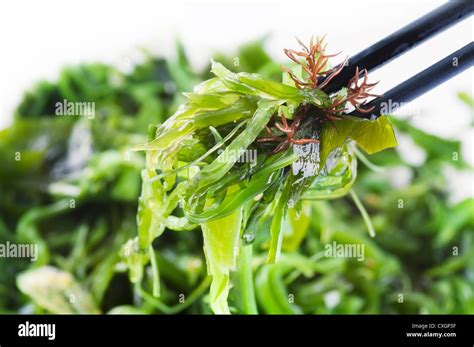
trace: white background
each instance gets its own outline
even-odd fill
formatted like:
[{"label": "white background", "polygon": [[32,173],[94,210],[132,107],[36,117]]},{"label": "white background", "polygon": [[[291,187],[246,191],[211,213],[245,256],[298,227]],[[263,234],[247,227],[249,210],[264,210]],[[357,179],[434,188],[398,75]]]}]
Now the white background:
[{"label": "white background", "polygon": [[[183,41],[193,63],[198,67],[204,67],[214,51],[232,52],[239,44],[269,34],[268,49],[275,58],[285,59],[281,49],[295,47],[295,35],[305,41],[312,35],[328,34],[329,50],[335,52],[341,51],[350,56],[443,3],[439,1],[335,1],[331,0],[296,1],[251,0],[237,1],[146,1],[142,0],[124,1],[60,1],[4,1],[0,6],[0,129],[9,124],[12,112],[25,90],[41,79],[54,79],[63,65],[94,61],[109,62],[126,69],[140,57],[140,48],[146,48],[157,54],[168,56],[173,54],[175,37]],[[471,115],[467,107],[457,100],[456,93],[460,91],[473,92],[473,68],[415,101],[411,108],[419,113],[414,123],[435,134],[463,140],[463,156],[473,164],[473,131],[469,126]],[[381,93],[473,40],[473,21],[468,19],[370,75],[372,81],[381,80],[375,92]],[[462,195],[473,194],[473,176],[465,174],[455,186]],[[408,143],[402,143],[399,150],[407,152],[412,160],[417,161],[417,154]]]}]

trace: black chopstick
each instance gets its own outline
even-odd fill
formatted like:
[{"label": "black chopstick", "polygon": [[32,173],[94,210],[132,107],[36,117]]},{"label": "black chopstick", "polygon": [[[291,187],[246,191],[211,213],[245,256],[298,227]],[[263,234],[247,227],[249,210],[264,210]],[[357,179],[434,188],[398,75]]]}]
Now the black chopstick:
[{"label": "black chopstick", "polygon": [[395,107],[399,108],[403,103],[407,103],[418,97],[465,70],[474,65],[474,42],[472,42],[448,56],[385,93],[382,97],[373,100],[365,105],[364,108],[374,107],[371,113],[362,113],[355,111],[349,114],[352,116],[374,119],[378,117],[382,114],[392,114],[390,108]]},{"label": "black chopstick", "polygon": [[431,37],[447,29],[461,20],[470,16],[474,10],[474,1],[465,1],[457,0],[451,1],[439,7],[381,40],[350,58],[348,66],[343,69],[340,74],[333,79],[324,90],[329,94],[337,91],[346,85],[354,75],[357,66],[360,70],[365,69],[372,71],[404,53]]}]

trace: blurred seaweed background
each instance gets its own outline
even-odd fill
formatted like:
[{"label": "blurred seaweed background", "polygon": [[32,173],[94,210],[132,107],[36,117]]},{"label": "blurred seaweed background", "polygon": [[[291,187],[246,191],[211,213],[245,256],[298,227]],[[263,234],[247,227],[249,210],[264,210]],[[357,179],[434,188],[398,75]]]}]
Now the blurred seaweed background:
[{"label": "blurred seaweed background", "polygon": [[[40,82],[25,94],[15,113],[13,124],[0,132],[0,243],[33,243],[39,245],[39,259],[34,263],[28,259],[0,258],[0,313],[7,313],[210,313],[207,291],[209,286],[200,232],[165,233],[154,245],[161,281],[161,298],[153,297],[141,288],[151,288],[151,283],[133,286],[119,255],[122,245],[136,234],[137,199],[140,192],[140,171],[144,164],[143,154],[129,151],[133,145],[146,142],[147,125],[161,122],[173,113],[183,99],[182,92],[191,90],[196,83],[209,77],[209,69],[195,71],[189,64],[182,46],[178,42],[175,58],[166,59],[149,55],[128,74],[112,66],[101,64],[88,64],[64,68],[56,82]],[[409,120],[392,117],[398,136],[408,138],[426,153],[424,163],[417,165],[406,161],[395,148],[370,156],[370,162],[360,163],[355,190],[371,216],[377,235],[370,239],[360,214],[350,198],[328,201],[307,203],[304,208],[310,209],[312,218],[287,225],[282,257],[276,265],[265,265],[265,240],[257,238],[254,245],[253,277],[259,313],[274,314],[310,313],[474,313],[474,198],[450,204],[446,170],[473,170],[462,158],[459,140],[436,137],[412,126]],[[282,68],[266,53],[261,40],[241,46],[233,55],[218,54],[213,58],[234,71],[256,72],[279,80]],[[64,100],[96,103],[95,118],[55,116],[55,104]],[[324,257],[324,245],[335,241],[341,244],[365,244],[365,260]],[[237,291],[231,291],[230,302],[235,313],[247,312]],[[472,95],[461,92],[458,99],[473,111]],[[237,288],[245,279],[236,271],[233,281]]]}]

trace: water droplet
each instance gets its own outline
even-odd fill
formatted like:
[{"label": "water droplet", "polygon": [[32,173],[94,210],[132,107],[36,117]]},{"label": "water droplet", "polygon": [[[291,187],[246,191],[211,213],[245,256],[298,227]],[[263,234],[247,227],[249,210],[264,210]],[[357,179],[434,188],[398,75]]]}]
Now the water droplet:
[{"label": "water droplet", "polygon": [[255,238],[255,235],[246,233],[247,234],[243,234],[243,237],[242,235],[244,242],[245,240],[245,243],[249,244],[253,242]]}]

